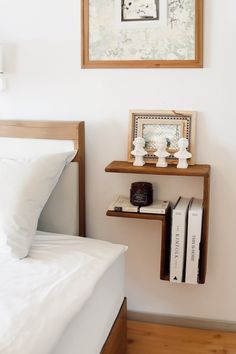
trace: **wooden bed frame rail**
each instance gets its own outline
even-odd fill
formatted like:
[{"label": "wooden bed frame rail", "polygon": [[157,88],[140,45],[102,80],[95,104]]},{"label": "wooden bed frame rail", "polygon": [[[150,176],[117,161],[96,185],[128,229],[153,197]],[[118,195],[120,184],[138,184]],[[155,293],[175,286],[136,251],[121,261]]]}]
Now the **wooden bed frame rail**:
[{"label": "wooden bed frame rail", "polygon": [[104,345],[104,346],[100,354],[126,354],[127,352],[127,301],[125,298],[117,317],[111,330],[108,338]]}]

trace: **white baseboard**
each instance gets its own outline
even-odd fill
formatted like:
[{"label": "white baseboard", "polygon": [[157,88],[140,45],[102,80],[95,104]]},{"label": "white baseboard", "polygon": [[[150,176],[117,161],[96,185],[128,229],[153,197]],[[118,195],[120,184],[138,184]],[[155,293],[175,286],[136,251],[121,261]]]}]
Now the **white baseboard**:
[{"label": "white baseboard", "polygon": [[156,323],[166,325],[180,326],[181,327],[196,328],[210,330],[215,330],[232,332],[236,332],[236,322],[217,320],[193,318],[194,317],[182,317],[176,316],[162,315],[146,313],[141,313],[132,311],[128,311],[128,319],[136,321]]}]

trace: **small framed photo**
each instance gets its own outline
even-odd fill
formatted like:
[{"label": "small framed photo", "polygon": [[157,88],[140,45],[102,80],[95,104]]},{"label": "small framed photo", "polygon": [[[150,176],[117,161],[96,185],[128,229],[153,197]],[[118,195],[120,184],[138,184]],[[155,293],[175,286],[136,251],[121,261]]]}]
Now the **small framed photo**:
[{"label": "small framed photo", "polygon": [[121,0],[121,21],[138,21],[159,20],[159,0],[139,0],[133,1]]},{"label": "small framed photo", "polygon": [[130,125],[128,147],[128,161],[130,162],[134,160],[133,156],[130,154],[133,149],[133,142],[135,138],[140,137],[144,138],[145,142],[145,147],[147,154],[144,158],[146,163],[153,163],[157,162],[157,158],[154,154],[156,150],[157,139],[160,137],[165,137],[167,141],[167,150],[171,155],[167,158],[168,164],[176,164],[178,160],[174,157],[174,153],[178,151],[178,140],[183,137],[188,139],[189,144],[188,151],[192,153],[192,157],[189,161],[190,166],[195,164],[195,130],[197,113],[193,111],[145,111],[130,111]]}]

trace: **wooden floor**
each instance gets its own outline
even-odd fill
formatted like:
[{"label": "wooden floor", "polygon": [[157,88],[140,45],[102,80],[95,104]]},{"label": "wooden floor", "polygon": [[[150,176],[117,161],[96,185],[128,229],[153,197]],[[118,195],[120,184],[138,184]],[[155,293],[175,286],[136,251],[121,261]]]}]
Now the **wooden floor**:
[{"label": "wooden floor", "polygon": [[128,321],[128,354],[236,354],[236,333],[203,330],[177,327],[146,323],[132,321]]}]

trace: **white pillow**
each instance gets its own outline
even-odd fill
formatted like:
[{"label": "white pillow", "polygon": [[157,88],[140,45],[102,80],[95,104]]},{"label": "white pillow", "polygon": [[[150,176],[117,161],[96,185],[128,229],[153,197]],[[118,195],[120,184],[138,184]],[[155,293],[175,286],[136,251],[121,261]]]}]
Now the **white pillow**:
[{"label": "white pillow", "polygon": [[68,152],[29,158],[13,159],[1,158],[0,161],[0,251],[6,252],[10,252],[12,256],[20,259],[27,256],[33,240],[37,227],[38,220],[41,212],[60,176],[66,164],[72,160],[75,154],[74,150],[73,152]]}]

